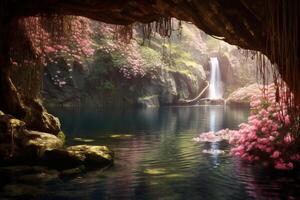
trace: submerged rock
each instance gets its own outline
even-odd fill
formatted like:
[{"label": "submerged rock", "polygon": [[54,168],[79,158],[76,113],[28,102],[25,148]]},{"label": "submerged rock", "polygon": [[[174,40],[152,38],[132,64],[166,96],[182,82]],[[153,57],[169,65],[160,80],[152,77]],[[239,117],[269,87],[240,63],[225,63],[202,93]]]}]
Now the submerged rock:
[{"label": "submerged rock", "polygon": [[114,153],[105,146],[78,145],[76,146],[71,146],[65,149],[56,149],[48,151],[45,152],[45,160],[48,164],[50,166],[57,168],[65,169],[68,168],[73,168],[80,165],[85,165],[89,167],[103,167],[109,164],[113,164]]}]

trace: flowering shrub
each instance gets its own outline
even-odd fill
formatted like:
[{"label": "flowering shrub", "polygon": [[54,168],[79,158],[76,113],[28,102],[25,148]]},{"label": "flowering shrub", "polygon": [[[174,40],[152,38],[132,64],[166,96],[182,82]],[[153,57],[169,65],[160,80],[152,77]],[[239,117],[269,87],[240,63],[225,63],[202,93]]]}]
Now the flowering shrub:
[{"label": "flowering shrub", "polygon": [[[69,61],[71,62],[75,60],[80,63],[82,60],[82,58],[88,58],[92,56],[94,52],[93,44],[91,38],[92,30],[90,25],[90,21],[86,18],[82,17],[69,17],[68,25],[70,26],[68,35],[63,35],[65,34],[58,32],[62,30],[59,29],[55,31],[48,30],[49,27],[43,23],[43,18],[39,17],[28,17],[21,23],[23,23],[29,39],[34,50],[36,54],[40,56],[43,65],[45,65],[53,63],[57,63],[56,59],[62,56],[69,57]],[[55,24],[55,22],[51,22],[56,26],[61,26],[61,24]]]},{"label": "flowering shrub", "polygon": [[[115,37],[116,31],[116,26],[103,23],[97,23],[83,17],[68,16],[70,17],[66,19],[69,33],[64,34],[60,33],[60,28],[52,30],[44,22],[42,17],[29,17],[22,21],[34,52],[41,60],[42,65],[46,66],[50,64],[58,64],[59,57],[64,57],[69,67],[71,67],[73,62],[75,61],[80,64],[88,62],[94,56],[96,51],[100,50],[109,54],[117,54],[119,51],[126,62],[118,63],[119,71],[125,79],[143,78],[149,71],[147,68],[148,60],[144,59],[139,49],[139,44],[134,39],[126,43],[119,38]],[[14,65],[18,65],[17,61],[13,61]],[[53,22],[55,26],[61,26],[61,24],[56,24]]]},{"label": "flowering shrub", "polygon": [[[128,79],[143,78],[147,74],[152,76],[151,69],[149,68],[149,59],[144,57],[144,52],[140,52],[140,45],[134,40],[125,43],[121,38],[115,38],[115,27],[116,26],[102,23],[98,23],[98,33],[96,31],[95,34],[100,34],[103,36],[104,43],[98,46],[98,49],[110,54],[116,54],[121,53],[122,58],[122,62],[118,63],[119,65],[119,71],[123,76],[124,78]],[[156,65],[152,65],[150,66],[161,67],[162,63],[157,61]],[[151,59],[150,61],[152,61],[155,59]]]},{"label": "flowering shrub", "polygon": [[215,133],[211,132],[203,133],[198,137],[193,139],[196,141],[203,141],[216,142],[222,140],[228,140],[233,146],[231,153],[236,156],[238,156],[243,160],[261,163],[265,166],[272,166],[277,169],[282,170],[293,169],[296,162],[300,161],[300,142],[298,134],[293,129],[293,125],[287,110],[287,106],[283,101],[279,102],[275,102],[275,97],[271,92],[270,94],[253,96],[250,103],[251,111],[247,123],[243,123],[239,125],[239,130],[237,131],[225,129],[226,130],[221,130]]},{"label": "flowering shrub", "polygon": [[266,166],[272,165],[277,169],[292,169],[294,166],[294,162],[300,160],[299,144],[299,139],[296,133],[293,133],[292,125],[287,110],[287,105],[283,102],[276,102],[274,95],[270,94],[265,96],[263,95],[252,97],[251,104],[251,113],[248,119],[248,123],[244,123],[240,124],[239,129],[240,138],[230,142],[236,146],[232,150],[233,154],[240,157],[244,160],[256,162],[261,162]]}]

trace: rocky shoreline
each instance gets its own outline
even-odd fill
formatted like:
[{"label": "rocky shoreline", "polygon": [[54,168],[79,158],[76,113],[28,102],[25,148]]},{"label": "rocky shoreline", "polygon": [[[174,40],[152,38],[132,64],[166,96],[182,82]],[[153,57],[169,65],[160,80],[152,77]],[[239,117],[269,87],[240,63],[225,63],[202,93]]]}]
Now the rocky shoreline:
[{"label": "rocky shoreline", "polygon": [[61,131],[57,136],[49,133],[29,130],[26,127],[26,123],[17,119],[10,115],[7,115],[0,111],[0,161],[1,165],[43,165],[52,168],[62,170],[74,168],[81,166],[84,166],[90,168],[101,168],[113,164],[114,156],[114,152],[105,146],[79,145],[67,147],[64,144],[64,135]]}]

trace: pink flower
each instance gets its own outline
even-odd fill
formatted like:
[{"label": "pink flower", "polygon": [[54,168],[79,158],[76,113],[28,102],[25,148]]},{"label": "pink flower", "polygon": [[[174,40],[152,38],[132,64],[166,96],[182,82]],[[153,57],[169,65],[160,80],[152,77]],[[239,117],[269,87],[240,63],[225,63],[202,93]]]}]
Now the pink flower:
[{"label": "pink flower", "polygon": [[273,122],[271,129],[273,130],[271,131],[276,131],[278,129],[278,125],[274,123]]},{"label": "pink flower", "polygon": [[295,154],[291,156],[290,159],[295,161],[299,161],[300,159],[300,154]]},{"label": "pink flower", "polygon": [[270,147],[269,147],[264,150],[268,153],[271,153],[272,152],[272,148]]},{"label": "pink flower", "polygon": [[284,163],[282,159],[278,160],[275,164],[275,168],[281,170],[289,170],[294,168],[294,167],[293,163],[289,162],[288,163]]},{"label": "pink flower", "polygon": [[285,125],[290,125],[290,120],[289,115],[287,115],[284,117],[284,121]]},{"label": "pink flower", "polygon": [[272,113],[275,112],[275,108],[273,106],[269,106],[267,109],[267,111]]},{"label": "pink flower", "polygon": [[293,163],[289,162],[287,165],[288,168],[290,169],[294,168],[294,167]]},{"label": "pink flower", "polygon": [[267,134],[269,132],[267,127],[264,127],[260,130],[264,133]]},{"label": "pink flower", "polygon": [[294,139],[293,138],[289,132],[284,138],[284,142],[287,144],[288,144],[292,143]]},{"label": "pink flower", "polygon": [[268,144],[269,142],[270,141],[266,138],[262,138],[258,141],[262,144]]},{"label": "pink flower", "polygon": [[248,122],[240,124],[238,131],[222,130],[213,134],[209,133],[206,135],[201,135],[207,140],[214,140],[217,138],[228,139],[234,146],[231,150],[231,154],[238,156],[243,160],[252,161],[259,161],[264,165],[272,165],[275,169],[284,170],[294,169],[294,161],[300,161],[300,153],[295,153],[298,147],[295,141],[298,136],[293,134],[291,131],[293,127],[289,116],[287,107],[284,102],[275,102],[275,94],[273,97],[269,98],[257,95],[252,100],[251,105],[252,107],[251,114],[248,118]]},{"label": "pink flower", "polygon": [[275,164],[275,168],[281,170],[286,170],[289,168],[286,166],[287,165],[282,162],[276,162]]},{"label": "pink flower", "polygon": [[274,158],[275,159],[279,157],[281,153],[278,151],[274,151],[272,155],[271,154],[271,158]]},{"label": "pink flower", "polygon": [[260,115],[264,117],[268,117],[269,113],[264,109],[262,109],[259,113]]}]

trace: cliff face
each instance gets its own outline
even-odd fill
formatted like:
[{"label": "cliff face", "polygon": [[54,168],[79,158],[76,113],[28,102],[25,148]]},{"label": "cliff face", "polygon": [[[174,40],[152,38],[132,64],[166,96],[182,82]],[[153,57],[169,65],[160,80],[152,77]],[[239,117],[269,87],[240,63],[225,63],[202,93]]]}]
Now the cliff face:
[{"label": "cliff face", "polygon": [[[134,37],[129,43],[125,43],[114,37],[115,33],[112,25],[92,21],[88,21],[93,33],[89,39],[93,45],[94,55],[88,58],[84,57],[77,61],[70,61],[63,52],[58,55],[47,54],[47,60],[54,60],[45,67],[43,79],[43,93],[44,101],[48,104],[71,106],[85,105],[90,106],[124,106],[133,105],[152,106],[177,104],[183,100],[193,99],[203,90],[210,75],[209,57],[218,57],[223,80],[226,92],[256,81],[253,61],[245,66],[240,60],[246,60],[245,56],[240,55],[237,48],[208,36],[193,25],[186,23],[182,23],[181,32],[175,31],[167,42],[157,34],[152,36],[151,40],[144,41],[139,26],[134,29]],[[173,20],[174,25],[179,21]],[[252,60],[249,57],[248,62]]]},{"label": "cliff face", "polygon": [[[55,60],[45,67],[43,86],[43,96],[48,104],[63,105],[118,106],[143,104],[142,99],[146,99],[150,96],[156,96],[156,106],[159,104],[176,104],[179,99],[185,99],[192,98],[198,94],[205,86],[206,74],[202,65],[207,62],[207,59],[199,59],[199,57],[208,56],[204,46],[202,49],[203,42],[193,43],[191,41],[196,39],[201,41],[201,37],[197,38],[198,35],[191,35],[187,27],[184,28],[181,39],[179,39],[175,32],[169,42],[165,42],[159,35],[155,35],[150,41],[143,41],[141,31],[137,25],[134,31],[134,37],[129,43],[125,43],[116,38],[111,25],[89,21],[93,34],[89,37],[93,44],[94,56],[87,58],[83,57],[79,60],[74,62],[70,62],[65,54],[62,53],[54,58],[50,53],[47,59]],[[194,26],[195,33],[200,33]]]}]

